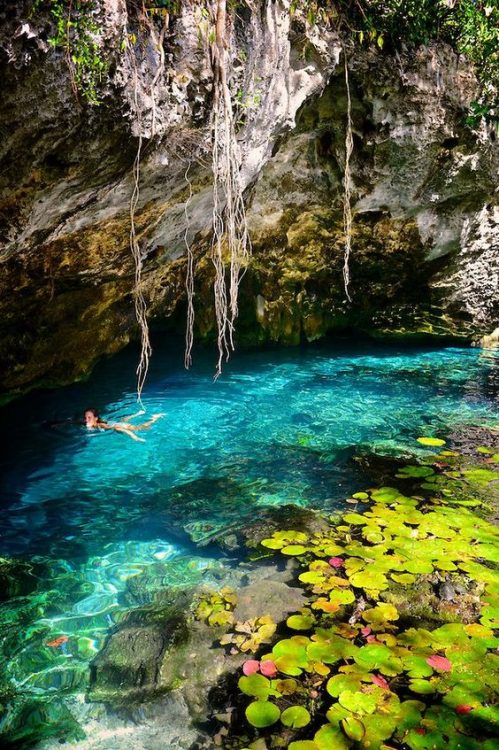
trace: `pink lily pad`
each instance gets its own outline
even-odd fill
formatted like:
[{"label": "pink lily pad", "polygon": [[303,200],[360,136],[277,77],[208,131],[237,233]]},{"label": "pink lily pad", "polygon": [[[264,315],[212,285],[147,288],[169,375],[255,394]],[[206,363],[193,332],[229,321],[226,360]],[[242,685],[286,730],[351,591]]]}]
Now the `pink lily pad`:
[{"label": "pink lily pad", "polygon": [[248,676],[258,672],[260,668],[260,663],[256,660],[247,660],[242,667],[244,675]]},{"label": "pink lily pad", "polygon": [[340,568],[344,565],[344,561],[342,558],[338,557],[331,557],[328,562],[331,566],[337,569]]},{"label": "pink lily pad", "polygon": [[451,671],[452,665],[450,661],[446,658],[435,654],[427,658],[426,661],[432,668],[446,672]]},{"label": "pink lily pad", "polygon": [[455,708],[455,712],[458,714],[467,714],[473,710],[473,707],[467,704],[460,704],[462,705],[457,705]]},{"label": "pink lily pad", "polygon": [[277,675],[277,668],[275,664],[272,660],[266,660],[260,662],[260,670],[263,675],[267,677],[272,678]]},{"label": "pink lily pad", "polygon": [[363,636],[366,637],[372,632],[372,631],[371,627],[367,626],[366,627],[362,627],[360,631]]},{"label": "pink lily pad", "polygon": [[380,675],[371,675],[372,682],[376,685],[385,690],[390,690],[389,685],[385,678]]}]

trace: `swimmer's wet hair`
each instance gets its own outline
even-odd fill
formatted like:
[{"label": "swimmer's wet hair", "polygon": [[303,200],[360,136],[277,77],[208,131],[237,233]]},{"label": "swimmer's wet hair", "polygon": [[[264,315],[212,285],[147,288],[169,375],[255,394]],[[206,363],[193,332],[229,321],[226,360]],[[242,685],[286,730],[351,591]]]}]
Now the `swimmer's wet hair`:
[{"label": "swimmer's wet hair", "polygon": [[91,412],[97,419],[100,419],[100,416],[97,409],[93,408],[86,408],[83,413],[83,415],[84,417],[87,412]]}]

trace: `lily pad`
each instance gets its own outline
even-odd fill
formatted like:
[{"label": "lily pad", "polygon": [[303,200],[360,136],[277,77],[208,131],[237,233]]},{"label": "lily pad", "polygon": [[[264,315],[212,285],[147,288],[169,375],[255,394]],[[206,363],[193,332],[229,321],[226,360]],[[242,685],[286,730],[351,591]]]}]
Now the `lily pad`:
[{"label": "lily pad", "polygon": [[440,447],[444,445],[446,441],[438,438],[430,437],[418,437],[417,440],[419,443],[425,446],[436,447]]},{"label": "lily pad", "polygon": [[282,723],[286,726],[295,729],[302,728],[309,724],[311,719],[310,714],[307,709],[301,706],[291,706],[283,711],[280,718]]},{"label": "lily pad", "polygon": [[293,630],[310,630],[313,626],[315,622],[314,616],[310,614],[298,614],[290,616],[287,620],[286,623],[289,628]]},{"label": "lily pad", "polygon": [[347,717],[341,721],[342,728],[346,735],[351,739],[360,742],[363,738],[365,734],[365,727],[361,720],[353,716],[351,717]]},{"label": "lily pad", "polygon": [[350,746],[350,741],[345,736],[339,727],[330,723],[322,726],[316,733],[314,737],[315,746],[320,750],[347,750]]},{"label": "lily pad", "polygon": [[269,679],[258,673],[254,673],[247,676],[244,676],[239,679],[238,686],[239,688],[244,694],[261,699],[266,699],[270,693],[271,687]]},{"label": "lily pad", "polygon": [[259,729],[268,727],[274,724],[279,720],[281,713],[279,708],[274,704],[268,701],[258,700],[249,704],[245,712],[246,718],[251,725]]}]

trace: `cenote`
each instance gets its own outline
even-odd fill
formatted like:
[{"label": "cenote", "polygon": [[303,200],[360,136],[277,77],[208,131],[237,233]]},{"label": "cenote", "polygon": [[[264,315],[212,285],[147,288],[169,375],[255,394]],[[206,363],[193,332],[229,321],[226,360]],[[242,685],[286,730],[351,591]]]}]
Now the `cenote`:
[{"label": "cenote", "polygon": [[[138,410],[134,388],[135,346],[100,364],[86,382],[51,391],[36,391],[2,409],[2,432],[6,439],[2,459],[0,554],[22,565],[16,584],[5,574],[1,619],[4,642],[3,684],[4,704],[3,736],[16,747],[35,743],[47,733],[58,736],[68,722],[66,710],[87,692],[92,662],[113,629],[133,607],[151,600],[165,586],[183,590],[197,584],[220,588],[246,559],[248,553],[218,544],[272,508],[292,505],[330,513],[342,508],[345,498],[369,485],[370,478],[357,459],[367,455],[418,456],[414,436],[442,434],[463,425],[498,425],[499,354],[474,348],[401,347],[345,340],[300,348],[237,353],[219,380],[213,383],[213,352],[199,351],[191,372],[181,368],[182,348],[158,344],[142,401],[146,414],[166,413],[138,443],[119,433],[90,431],[77,423],[86,407],[96,407],[103,418],[114,422]],[[147,582],[141,601],[130,594],[130,581],[146,574]],[[9,703],[9,690],[18,696]]]}]

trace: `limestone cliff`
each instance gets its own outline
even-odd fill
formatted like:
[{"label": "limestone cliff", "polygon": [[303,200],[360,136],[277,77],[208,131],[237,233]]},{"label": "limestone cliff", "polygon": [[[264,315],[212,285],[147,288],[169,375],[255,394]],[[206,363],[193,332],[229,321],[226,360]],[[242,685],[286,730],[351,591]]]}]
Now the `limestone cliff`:
[{"label": "limestone cliff", "polygon": [[[239,335],[241,343],[272,341],[294,343],[338,330],[364,331],[372,334],[456,336],[471,340],[493,330],[499,322],[499,218],[495,201],[497,150],[489,132],[472,132],[464,123],[465,108],[476,95],[477,83],[471,66],[443,45],[395,55],[347,46],[354,134],[353,173],[352,304],[346,302],[341,272],[344,242],[342,213],[346,100],[343,43],[334,29],[309,23],[299,11],[292,15],[287,0],[260,0],[241,5],[230,28],[234,73],[231,87],[239,105],[238,135],[254,255],[242,284]],[[131,297],[134,270],[129,245],[132,167],[140,137],[143,143],[137,226],[144,259],[144,287],[151,318],[173,327],[183,321],[186,241],[193,246],[197,261],[197,336],[213,336],[210,246],[212,203],[209,126],[212,91],[209,2],[182,2],[174,16],[144,19],[133,0],[95,0],[96,41],[108,68],[101,84],[101,105],[91,107],[75,96],[64,52],[50,48],[51,18],[42,11],[29,15],[30,2],[8,3],[0,15],[0,35],[3,99],[0,111],[0,258],[2,263],[0,309],[1,388],[20,392],[36,385],[67,382],[86,374],[99,356],[116,351],[137,334]]]}]

